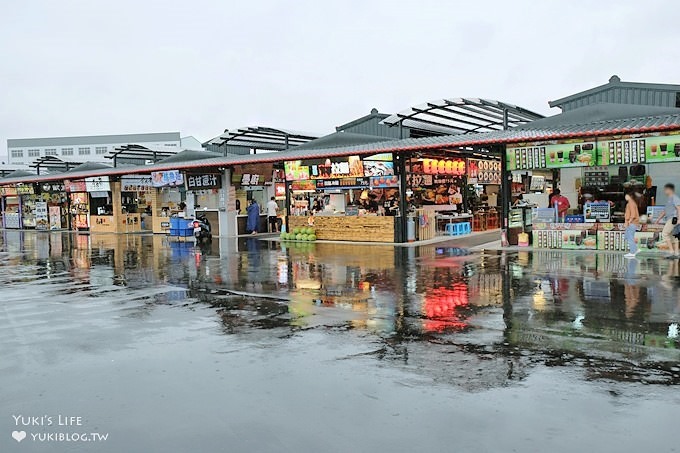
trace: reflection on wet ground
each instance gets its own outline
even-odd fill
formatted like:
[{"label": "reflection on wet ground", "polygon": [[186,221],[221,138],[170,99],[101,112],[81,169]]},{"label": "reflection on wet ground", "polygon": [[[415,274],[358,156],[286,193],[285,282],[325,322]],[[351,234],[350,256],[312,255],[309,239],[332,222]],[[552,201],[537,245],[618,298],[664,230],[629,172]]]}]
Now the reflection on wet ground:
[{"label": "reflection on wet ground", "polygon": [[[0,285],[5,296],[0,309],[1,385],[35,401],[29,406],[42,413],[40,398],[56,391],[43,379],[57,370],[78,374],[79,367],[92,358],[118,360],[122,357],[143,361],[173,360],[173,354],[190,348],[189,362],[166,366],[177,380],[181,368],[215,363],[215,367],[267,367],[289,353],[292,366],[300,356],[303,364],[325,370],[327,361],[352,364],[347,368],[330,367],[358,386],[367,384],[351,373],[373,373],[376,380],[391,380],[399,387],[441,392],[452,390],[485,399],[493,389],[513,388],[541,392],[546,372],[563,387],[578,386],[585,394],[607,388],[611,395],[667,392],[666,386],[680,384],[680,303],[678,262],[652,259],[626,260],[620,255],[568,253],[556,251],[474,253],[448,244],[415,248],[321,244],[284,245],[252,238],[216,241],[204,250],[156,236],[97,236],[3,231],[0,246]],[[277,381],[289,382],[284,375],[269,382],[254,382],[262,392],[276,392]],[[286,451],[288,445],[279,436],[260,451]],[[15,380],[29,380],[40,388],[18,391],[19,385],[3,385]],[[27,403],[15,397],[7,397],[14,411]],[[282,375],[300,373],[279,363]],[[105,404],[112,403],[101,388],[96,393]],[[114,419],[100,406],[97,417]],[[533,439],[537,448],[545,438],[538,432]],[[166,374],[164,362],[152,372]],[[519,443],[520,451],[534,451],[525,443]],[[558,443],[556,451],[574,451]],[[187,384],[180,381],[173,383],[176,390]],[[207,340],[207,349],[193,349]],[[333,389],[326,389],[332,407]],[[318,447],[310,441],[310,451]]]}]

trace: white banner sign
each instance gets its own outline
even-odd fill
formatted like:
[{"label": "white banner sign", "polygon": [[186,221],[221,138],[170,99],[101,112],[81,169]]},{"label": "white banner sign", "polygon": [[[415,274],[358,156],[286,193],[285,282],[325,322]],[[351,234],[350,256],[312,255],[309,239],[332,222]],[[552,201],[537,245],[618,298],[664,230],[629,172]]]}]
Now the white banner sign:
[{"label": "white banner sign", "polygon": [[151,175],[139,175],[137,176],[123,176],[121,180],[122,192],[148,192],[152,186],[152,182]]},{"label": "white banner sign", "polygon": [[86,189],[87,192],[107,192],[111,191],[110,187],[109,178],[108,176],[104,176],[100,177],[93,177],[85,179]]}]

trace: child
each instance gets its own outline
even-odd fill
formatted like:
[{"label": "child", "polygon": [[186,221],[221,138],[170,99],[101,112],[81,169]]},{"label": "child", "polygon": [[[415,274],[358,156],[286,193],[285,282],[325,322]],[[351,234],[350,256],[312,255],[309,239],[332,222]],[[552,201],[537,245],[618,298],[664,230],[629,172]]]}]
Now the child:
[{"label": "child", "polygon": [[309,227],[313,227],[314,225],[314,215],[313,211],[309,211],[308,224]]},{"label": "child", "polygon": [[635,258],[639,250],[635,241],[635,233],[638,229],[639,225],[639,214],[637,202],[633,192],[627,192],[625,196],[626,202],[627,202],[625,210],[625,238],[628,243],[630,251],[624,255],[625,258],[630,259]]}]

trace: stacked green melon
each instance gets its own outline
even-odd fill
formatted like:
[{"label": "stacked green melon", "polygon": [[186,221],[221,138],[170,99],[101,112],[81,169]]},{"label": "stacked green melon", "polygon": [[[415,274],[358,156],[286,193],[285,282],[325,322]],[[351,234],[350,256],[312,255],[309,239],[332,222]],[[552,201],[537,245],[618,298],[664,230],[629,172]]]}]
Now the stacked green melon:
[{"label": "stacked green melon", "polygon": [[309,227],[304,227],[300,228],[294,228],[291,233],[281,233],[280,238],[284,241],[315,241],[316,237],[315,230]]}]

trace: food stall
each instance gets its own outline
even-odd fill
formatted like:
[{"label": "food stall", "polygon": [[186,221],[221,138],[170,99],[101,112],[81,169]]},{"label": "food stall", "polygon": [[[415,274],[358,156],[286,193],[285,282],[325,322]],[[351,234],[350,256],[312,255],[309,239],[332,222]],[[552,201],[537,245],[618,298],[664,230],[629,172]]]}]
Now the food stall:
[{"label": "food stall", "polygon": [[0,187],[0,193],[2,196],[2,208],[3,220],[2,224],[3,228],[12,229],[17,229],[21,228],[21,200],[17,193],[16,186],[10,186],[9,185]]},{"label": "food stall", "polygon": [[39,189],[42,201],[47,204],[47,229],[56,230],[64,228],[68,228],[68,195],[66,192],[64,182],[46,182],[39,184]]},{"label": "food stall", "polygon": [[395,219],[398,212],[398,205],[394,199],[398,194],[400,177],[395,175],[391,154],[379,154],[361,159],[358,155],[341,158],[311,159],[304,161],[289,161],[284,164],[286,182],[290,201],[287,225],[289,231],[313,224],[317,239],[349,241],[384,242],[395,242]]},{"label": "food stall", "polygon": [[171,218],[176,217],[186,217],[186,212],[180,208],[180,204],[186,200],[186,191],[184,185],[184,175],[178,170],[166,170],[168,171],[151,172],[151,195],[152,227],[153,233],[160,234],[168,234],[171,229]]},{"label": "food stall", "polygon": [[85,186],[87,194],[89,198],[89,224],[90,232],[95,233],[114,233],[118,232],[117,221],[121,214],[114,207],[120,197],[120,187],[119,183],[115,185],[117,189],[114,194],[113,188],[114,184],[111,183],[108,176],[94,177],[85,179]]},{"label": "food stall", "polygon": [[153,230],[153,212],[154,198],[156,191],[151,187],[151,175],[128,175],[122,177],[120,181],[121,189],[121,217],[120,221],[123,226],[122,232],[135,232],[149,230]]},{"label": "food stall", "polygon": [[[439,152],[424,154],[410,159],[407,164],[406,194],[408,203],[415,211],[417,218],[417,240],[427,240],[438,234],[459,235],[472,231],[475,218],[482,218],[486,215],[482,211],[482,198],[478,195],[478,191],[484,193],[484,185],[500,181],[500,169],[493,171],[494,161],[471,160]],[[475,230],[486,229],[486,222],[477,222]],[[484,209],[489,205],[485,200]]]},{"label": "food stall", "polygon": [[196,216],[200,214],[205,216],[211,226],[212,234],[218,236],[220,229],[219,208],[224,205],[225,196],[222,187],[222,176],[217,170],[209,172],[190,172],[185,174],[187,193],[188,197],[193,195],[193,205]]},{"label": "food stall", "polygon": [[88,231],[90,227],[90,209],[89,196],[87,192],[86,185],[84,180],[64,180],[65,191],[68,195],[68,200],[70,223],[70,229],[77,231]]},{"label": "food stall", "polygon": [[[657,199],[656,178],[661,179],[660,186],[667,182],[680,183],[679,179],[668,167],[656,164],[680,161],[680,135],[674,132],[652,135],[641,134],[612,136],[588,140],[568,140],[521,144],[506,147],[507,169],[512,172],[539,171],[552,170],[563,196],[568,197],[570,208],[564,221],[558,218],[553,207],[546,205],[532,208],[520,207],[525,212],[521,216],[517,213],[519,206],[510,210],[508,227],[532,232],[534,246],[538,248],[549,248],[624,251],[628,249],[624,236],[625,191],[632,190],[640,195],[638,201],[641,217],[641,226],[635,237],[642,252],[662,252],[666,246],[661,237],[662,225],[651,222],[659,208],[655,207]],[[526,215],[526,209],[531,209],[532,215]]]},{"label": "food stall", "polygon": [[247,230],[247,216],[246,212],[251,200],[255,200],[260,208],[260,216],[258,232],[263,233],[268,232],[266,205],[272,195],[274,197],[273,174],[273,164],[248,164],[232,168],[231,173],[231,183],[235,190],[234,194],[237,214],[236,217],[236,230],[238,235],[243,235],[249,233]]},{"label": "food stall", "polygon": [[27,184],[17,184],[16,189],[17,193],[20,198],[21,216],[21,228],[27,228],[34,229],[36,226],[36,219],[35,215],[37,198],[34,185],[29,183]]}]

